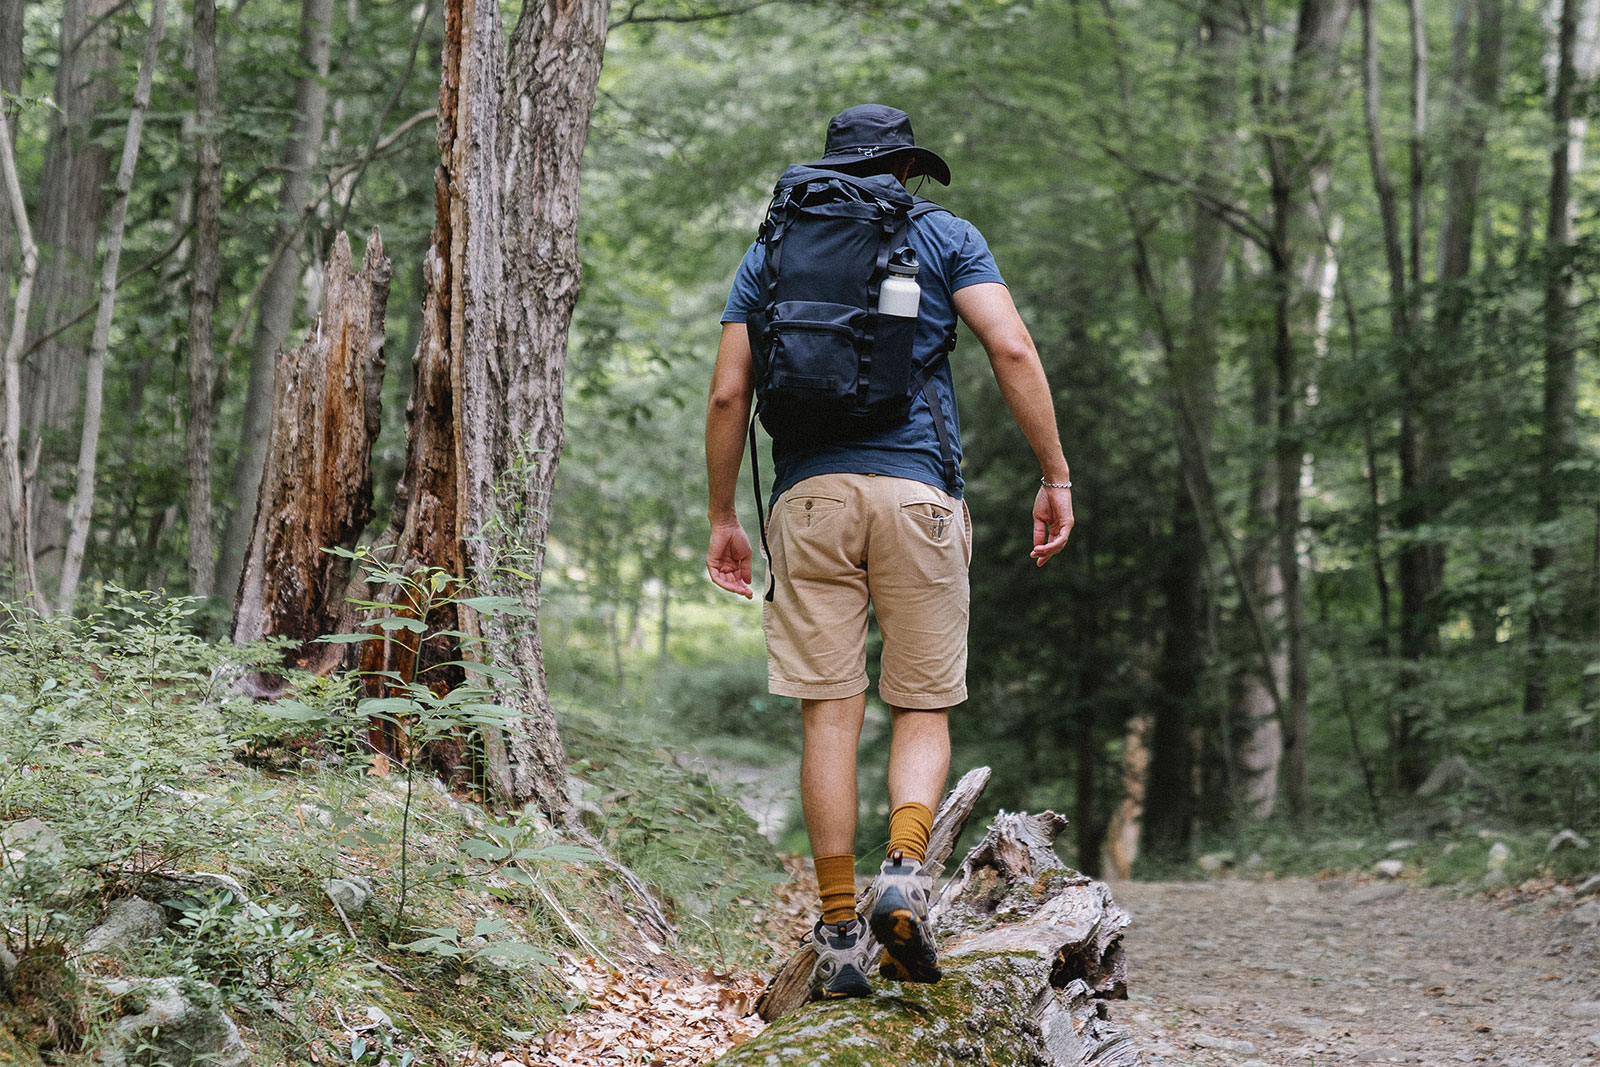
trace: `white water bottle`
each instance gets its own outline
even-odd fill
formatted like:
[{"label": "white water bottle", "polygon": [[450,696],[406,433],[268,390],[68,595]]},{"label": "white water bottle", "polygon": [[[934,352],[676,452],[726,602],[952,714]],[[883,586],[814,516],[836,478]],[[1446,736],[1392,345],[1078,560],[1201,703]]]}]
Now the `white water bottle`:
[{"label": "white water bottle", "polygon": [[920,302],[921,289],[915,278],[920,266],[912,248],[902,247],[894,253],[887,267],[887,275],[881,285],[877,309],[880,315],[909,318],[917,318]]}]

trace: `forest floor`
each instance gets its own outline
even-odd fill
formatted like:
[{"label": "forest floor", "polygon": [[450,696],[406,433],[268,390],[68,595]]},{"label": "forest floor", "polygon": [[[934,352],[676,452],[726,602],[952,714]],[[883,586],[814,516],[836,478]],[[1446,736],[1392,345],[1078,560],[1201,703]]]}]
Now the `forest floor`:
[{"label": "forest floor", "polygon": [[[1134,916],[1127,935],[1130,1000],[1110,1005],[1112,1020],[1133,1030],[1148,1067],[1254,1067],[1258,1065],[1491,1064],[1509,1067],[1600,1067],[1600,927],[1576,921],[1570,894],[1508,890],[1496,896],[1343,878],[1115,883],[1114,898]],[[737,1019],[764,983],[760,973],[622,975],[590,972],[592,1009],[573,1018],[533,1062],[586,1067],[637,1062],[684,1065],[708,1063],[761,1028],[754,1016]],[[790,861],[795,881],[779,889],[770,903],[751,909],[780,960],[810,919],[809,864]]]},{"label": "forest floor", "polygon": [[1579,922],[1569,895],[1507,891],[1495,897],[1445,890],[1335,878],[1115,884],[1114,898],[1134,916],[1126,936],[1130,1001],[1112,1008],[1112,1019],[1133,1028],[1148,1065],[1199,1065],[1412,1063],[1430,1065],[1503,1064],[1509,1067],[1593,1067],[1600,1064],[1600,927]]}]

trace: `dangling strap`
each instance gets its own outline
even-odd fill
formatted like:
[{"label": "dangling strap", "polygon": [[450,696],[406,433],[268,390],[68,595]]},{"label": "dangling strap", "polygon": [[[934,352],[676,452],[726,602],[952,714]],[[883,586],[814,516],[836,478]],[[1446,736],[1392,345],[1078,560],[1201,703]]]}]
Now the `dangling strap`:
[{"label": "dangling strap", "polygon": [[764,598],[768,602],[774,601],[775,581],[772,564],[772,556],[766,533],[766,521],[760,482],[756,427],[756,416],[752,414],[749,430],[750,453],[751,467],[760,534],[760,541],[767,572],[767,587]]},{"label": "dangling strap", "polygon": [[953,495],[957,493],[957,472],[949,429],[943,416],[942,405],[934,384],[934,373],[956,347],[957,331],[953,323],[939,350],[931,360],[917,371],[911,386],[912,394],[920,391],[929,408],[939,447],[946,489]]}]

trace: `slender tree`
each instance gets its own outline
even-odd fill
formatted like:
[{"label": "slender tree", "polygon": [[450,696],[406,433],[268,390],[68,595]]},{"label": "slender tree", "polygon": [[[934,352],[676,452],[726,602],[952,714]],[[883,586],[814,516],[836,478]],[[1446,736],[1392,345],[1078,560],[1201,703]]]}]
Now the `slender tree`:
[{"label": "slender tree", "polygon": [[153,7],[116,179],[105,252],[102,263],[97,313],[86,367],[85,402],[75,489],[70,516],[70,532],[61,574],[59,603],[61,612],[72,612],[91,526],[103,399],[104,373],[115,301],[116,283],[134,173],[140,149],[145,115],[149,108],[151,88],[165,24],[165,0],[152,0]]},{"label": "slender tree", "polygon": [[273,402],[274,366],[292,325],[302,266],[299,251],[306,207],[312,195],[313,172],[320,154],[327,106],[333,0],[301,0],[301,73],[296,82],[293,119],[282,162],[283,176],[278,198],[278,216],[272,243],[273,253],[261,291],[258,319],[251,352],[249,385],[232,479],[231,506],[224,529],[215,587],[228,597],[235,596],[255,514],[257,492],[263,470]]},{"label": "slender tree", "polygon": [[195,229],[188,339],[188,405],[185,442],[185,461],[187,488],[189,578],[191,595],[210,596],[214,584],[211,461],[213,350],[212,321],[217,299],[220,270],[221,191],[222,165],[219,131],[219,95],[215,0],[193,0],[193,38],[196,91],[196,126]]},{"label": "slender tree", "polygon": [[1579,0],[1561,0],[1557,27],[1555,80],[1551,103],[1553,130],[1546,233],[1547,271],[1543,307],[1545,335],[1543,420],[1537,465],[1535,519],[1541,527],[1532,552],[1534,596],[1529,623],[1530,660],[1524,690],[1523,710],[1528,716],[1539,715],[1547,704],[1549,689],[1548,645],[1552,626],[1547,575],[1556,558],[1551,527],[1559,519],[1564,498],[1562,464],[1572,455],[1576,443],[1577,339],[1571,296],[1573,279],[1572,158],[1572,129],[1577,72],[1575,65]]},{"label": "slender tree", "polygon": [[53,110],[35,216],[42,254],[29,335],[42,340],[28,345],[23,375],[25,410],[24,471],[33,470],[37,483],[29,491],[32,550],[43,582],[55,589],[64,564],[67,527],[67,474],[73,453],[67,443],[79,429],[88,340],[80,329],[56,331],[87,304],[95,304],[96,250],[107,204],[106,189],[112,151],[93,134],[94,119],[116,97],[120,58],[110,17],[121,5],[121,0],[63,0]]}]

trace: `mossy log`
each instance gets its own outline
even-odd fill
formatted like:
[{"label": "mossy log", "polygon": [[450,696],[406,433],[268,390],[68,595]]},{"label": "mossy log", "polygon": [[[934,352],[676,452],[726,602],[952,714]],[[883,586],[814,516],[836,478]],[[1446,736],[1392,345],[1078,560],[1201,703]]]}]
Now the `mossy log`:
[{"label": "mossy log", "polygon": [[755,1038],[715,1061],[722,1067],[786,1067],[793,1064],[845,1067],[916,1064],[920,1067],[1133,1067],[1142,1061],[1130,1033],[1110,1021],[1107,1003],[1126,996],[1126,966],[1121,939],[1130,917],[1113,902],[1108,887],[1063,865],[1051,847],[1067,820],[1051,812],[1035,815],[1001,813],[939,894],[930,916],[940,941],[944,978],[934,986],[880,982],[873,997],[809,1004],[776,1021]]},{"label": "mossy log", "polygon": [[[924,865],[935,877],[939,875],[986,787],[991,773],[987,766],[973,769],[963,776],[942,802],[935,816]],[[756,1004],[756,1013],[769,1024],[803,1005],[810,995],[810,977],[817,959],[808,932],[800,947],[776,972]],[[862,890],[857,899],[858,910],[866,909],[869,890]]]}]

